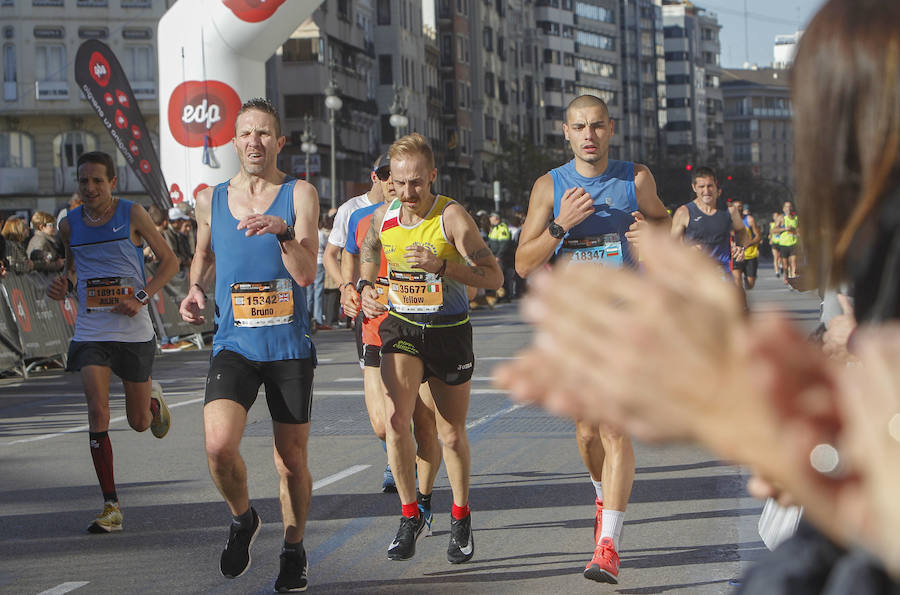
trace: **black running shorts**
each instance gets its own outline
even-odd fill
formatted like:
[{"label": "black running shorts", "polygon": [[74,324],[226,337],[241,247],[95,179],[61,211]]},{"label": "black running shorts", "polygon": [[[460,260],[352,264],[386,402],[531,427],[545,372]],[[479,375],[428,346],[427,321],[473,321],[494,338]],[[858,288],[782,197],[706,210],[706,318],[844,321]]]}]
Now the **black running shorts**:
[{"label": "black running shorts", "polygon": [[313,358],[284,360],[269,362],[254,362],[230,350],[223,350],[212,358],[206,383],[205,404],[221,398],[238,402],[248,411],[255,401],[260,385],[265,385],[266,401],[273,421],[291,424],[309,423],[312,400],[312,384],[315,364]]},{"label": "black running shorts", "polygon": [[790,246],[778,246],[779,252],[782,258],[788,258],[794,255],[795,251],[796,245]]},{"label": "black running shorts", "polygon": [[390,353],[400,353],[416,356],[424,363],[423,382],[430,377],[434,377],[449,385],[460,385],[471,379],[474,369],[474,359],[471,324],[468,320],[463,323],[450,326],[426,326],[405,321],[392,313],[382,322],[379,332],[382,342],[381,351],[383,355]]},{"label": "black running shorts", "polygon": [[130,382],[145,382],[150,378],[152,367],[156,352],[156,343],[155,338],[145,342],[87,341],[71,341],[68,351],[66,371],[79,371],[85,366],[95,365],[110,368],[114,374],[123,380]]},{"label": "black running shorts", "polygon": [[748,277],[753,278],[757,278],[758,268],[758,258],[754,258],[752,259],[745,259],[743,269],[744,274]]}]

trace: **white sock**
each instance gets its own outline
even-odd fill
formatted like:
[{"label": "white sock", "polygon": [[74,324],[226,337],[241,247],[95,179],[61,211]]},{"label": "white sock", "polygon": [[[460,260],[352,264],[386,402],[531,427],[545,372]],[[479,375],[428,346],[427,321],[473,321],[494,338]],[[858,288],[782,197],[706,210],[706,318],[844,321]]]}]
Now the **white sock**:
[{"label": "white sock", "polygon": [[617,511],[604,508],[602,512],[602,526],[600,539],[609,537],[613,539],[615,548],[618,552],[620,538],[624,520],[624,511]]},{"label": "white sock", "polygon": [[601,481],[596,481],[592,479],[591,480],[591,481],[595,489],[596,494],[596,498],[602,502],[603,500]]}]

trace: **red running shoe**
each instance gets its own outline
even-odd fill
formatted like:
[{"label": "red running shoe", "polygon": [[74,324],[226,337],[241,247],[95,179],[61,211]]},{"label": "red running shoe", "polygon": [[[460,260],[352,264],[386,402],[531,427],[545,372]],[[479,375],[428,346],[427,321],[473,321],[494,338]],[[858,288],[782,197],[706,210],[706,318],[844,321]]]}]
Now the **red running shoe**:
[{"label": "red running shoe", "polygon": [[594,543],[595,547],[599,544],[600,540],[602,525],[602,520],[603,502],[596,497],[595,502],[596,509],[594,523]]},{"label": "red running shoe", "polygon": [[607,537],[602,539],[596,548],[592,559],[587,565],[583,573],[585,578],[603,583],[618,584],[618,573],[620,565],[619,557],[614,547],[614,543],[612,539]]}]

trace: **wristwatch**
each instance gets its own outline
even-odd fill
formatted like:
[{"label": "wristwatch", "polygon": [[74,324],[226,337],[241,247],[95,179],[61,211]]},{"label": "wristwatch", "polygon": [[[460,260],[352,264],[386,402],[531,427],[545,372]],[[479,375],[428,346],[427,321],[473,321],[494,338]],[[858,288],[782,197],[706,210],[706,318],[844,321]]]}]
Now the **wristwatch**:
[{"label": "wristwatch", "polygon": [[134,298],[138,300],[141,304],[145,305],[149,302],[150,298],[149,294],[143,289],[141,289],[134,294]]},{"label": "wristwatch", "polygon": [[374,287],[373,282],[365,279],[359,279],[357,283],[356,288],[357,293],[361,293],[363,289],[367,286]]},{"label": "wristwatch", "polygon": [[276,239],[280,242],[286,242],[294,239],[295,235],[293,226],[288,225],[285,233],[276,235]]},{"label": "wristwatch", "polygon": [[554,220],[550,222],[548,229],[551,236],[556,239],[562,239],[567,233],[565,229],[558,224]]}]

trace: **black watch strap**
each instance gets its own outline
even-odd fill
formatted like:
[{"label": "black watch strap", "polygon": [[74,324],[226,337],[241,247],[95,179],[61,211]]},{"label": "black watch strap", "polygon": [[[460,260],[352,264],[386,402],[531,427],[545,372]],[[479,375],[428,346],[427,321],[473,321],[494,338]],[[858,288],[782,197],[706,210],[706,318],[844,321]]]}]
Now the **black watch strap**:
[{"label": "black watch strap", "polygon": [[554,221],[550,222],[548,229],[551,236],[556,239],[563,239],[566,233],[565,229]]},{"label": "black watch strap", "polygon": [[373,282],[365,279],[359,279],[357,283],[356,288],[357,293],[361,293],[363,289],[368,286],[370,287],[374,287]]},{"label": "black watch strap", "polygon": [[295,235],[293,226],[288,225],[285,233],[281,234],[277,234],[276,237],[279,242],[286,242],[294,239]]}]

